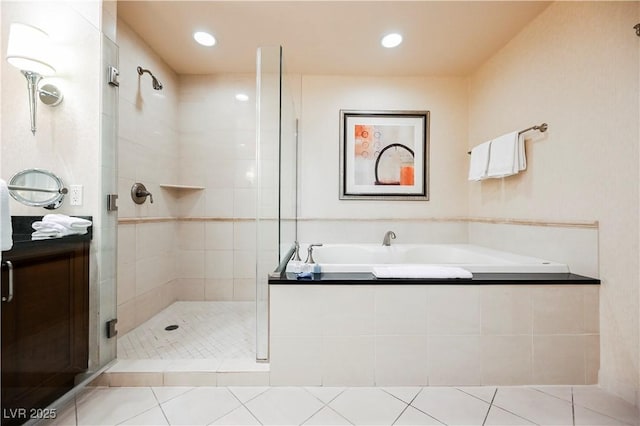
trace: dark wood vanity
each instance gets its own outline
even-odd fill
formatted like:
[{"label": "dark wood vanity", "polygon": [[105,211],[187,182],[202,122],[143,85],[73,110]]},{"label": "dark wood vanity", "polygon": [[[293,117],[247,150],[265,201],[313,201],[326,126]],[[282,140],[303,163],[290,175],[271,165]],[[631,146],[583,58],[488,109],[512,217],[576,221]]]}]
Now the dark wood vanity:
[{"label": "dark wood vanity", "polygon": [[[2,425],[21,424],[32,418],[42,418],[38,411],[46,407],[73,387],[77,375],[88,369],[89,294],[89,256],[91,233],[41,241],[30,241],[30,234],[19,234],[21,226],[14,226],[14,247],[2,253],[1,292],[1,335]],[[10,296],[10,280],[13,288]]]}]

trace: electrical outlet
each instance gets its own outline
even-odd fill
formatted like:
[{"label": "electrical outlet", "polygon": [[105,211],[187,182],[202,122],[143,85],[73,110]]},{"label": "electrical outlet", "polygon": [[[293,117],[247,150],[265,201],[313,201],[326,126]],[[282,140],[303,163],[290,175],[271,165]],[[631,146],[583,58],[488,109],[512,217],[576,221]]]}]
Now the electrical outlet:
[{"label": "electrical outlet", "polygon": [[70,205],[74,206],[78,206],[82,205],[83,201],[83,189],[82,185],[70,185],[69,192]]}]

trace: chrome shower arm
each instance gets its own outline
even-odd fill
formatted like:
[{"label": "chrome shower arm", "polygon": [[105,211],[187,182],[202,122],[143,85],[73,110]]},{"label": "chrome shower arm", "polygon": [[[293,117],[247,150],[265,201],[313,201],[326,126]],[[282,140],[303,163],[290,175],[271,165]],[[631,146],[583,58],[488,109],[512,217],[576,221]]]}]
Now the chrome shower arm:
[{"label": "chrome shower arm", "polygon": [[138,75],[142,76],[144,73],[148,73],[151,77],[152,79],[152,85],[155,90],[161,90],[163,89],[163,85],[157,79],[150,70],[142,68],[143,67],[139,66],[138,65],[137,70]]}]

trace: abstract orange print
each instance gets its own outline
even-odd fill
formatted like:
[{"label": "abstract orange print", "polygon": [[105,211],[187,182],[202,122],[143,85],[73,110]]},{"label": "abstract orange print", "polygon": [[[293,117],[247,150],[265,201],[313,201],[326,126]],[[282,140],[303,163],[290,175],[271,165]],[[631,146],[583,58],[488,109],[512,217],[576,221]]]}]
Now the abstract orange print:
[{"label": "abstract orange print", "polygon": [[371,140],[373,132],[372,126],[368,125],[355,125],[355,143],[354,145],[356,158],[357,157],[367,158],[371,156],[370,147],[371,149]]}]

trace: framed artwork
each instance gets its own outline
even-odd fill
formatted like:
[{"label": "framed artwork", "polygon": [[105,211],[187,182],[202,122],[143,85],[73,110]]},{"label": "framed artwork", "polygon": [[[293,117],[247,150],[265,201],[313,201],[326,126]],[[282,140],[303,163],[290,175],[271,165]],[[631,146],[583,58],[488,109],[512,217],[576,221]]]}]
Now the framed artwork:
[{"label": "framed artwork", "polygon": [[429,111],[372,111],[340,110],[340,199],[365,199],[428,200],[428,163],[429,129]]}]

